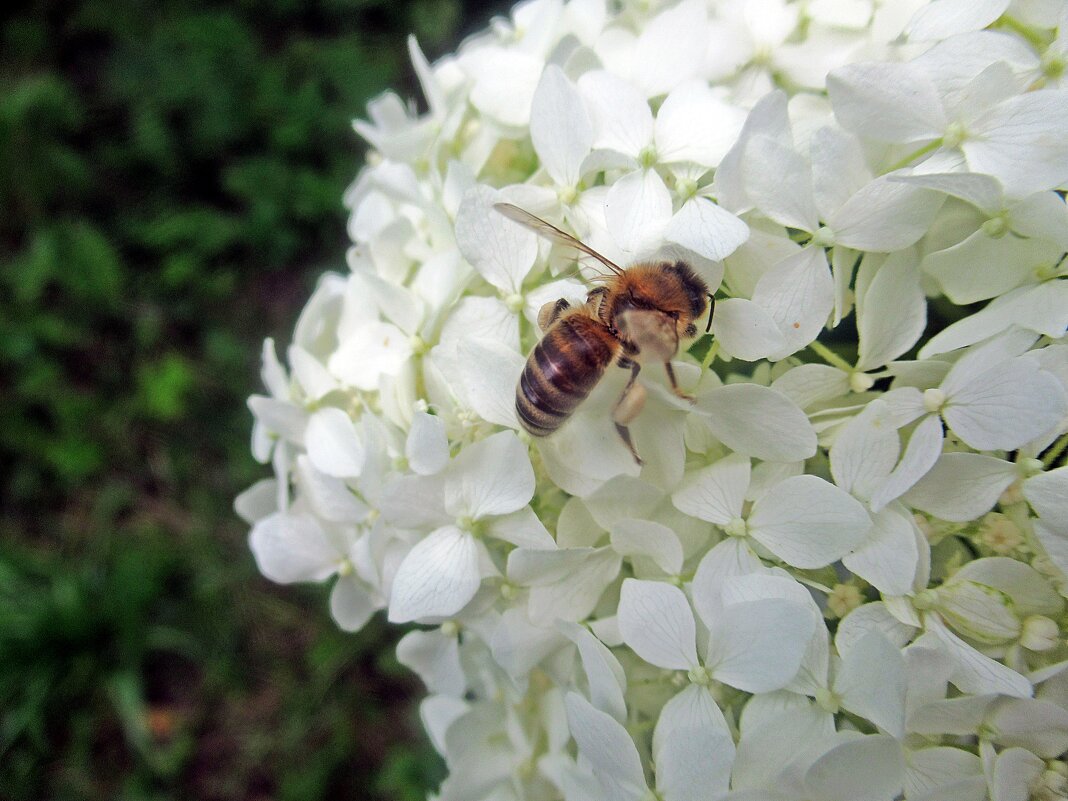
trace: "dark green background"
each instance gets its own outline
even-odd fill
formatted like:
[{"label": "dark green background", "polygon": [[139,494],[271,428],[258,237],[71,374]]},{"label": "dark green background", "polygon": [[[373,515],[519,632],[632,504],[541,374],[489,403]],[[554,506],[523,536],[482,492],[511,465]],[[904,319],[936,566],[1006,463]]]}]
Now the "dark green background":
[{"label": "dark green background", "polygon": [[483,26],[499,2],[344,0],[211,3],[84,0],[17,4],[0,19],[0,799],[415,799],[436,785],[444,770],[419,730],[414,704],[423,689],[392,657],[396,637],[378,617],[359,637],[339,633],[326,612],[326,587],[277,587],[258,576],[246,543],[247,527],[232,514],[232,496],[269,472],[250,457],[247,394],[260,391],[257,362],[265,335],[285,346],[297,315],[322,270],[344,268],[344,213],[339,199],[364,158],[349,122],[385,87],[418,94],[405,51],[405,35],[415,32],[431,59],[455,48],[462,36]]}]

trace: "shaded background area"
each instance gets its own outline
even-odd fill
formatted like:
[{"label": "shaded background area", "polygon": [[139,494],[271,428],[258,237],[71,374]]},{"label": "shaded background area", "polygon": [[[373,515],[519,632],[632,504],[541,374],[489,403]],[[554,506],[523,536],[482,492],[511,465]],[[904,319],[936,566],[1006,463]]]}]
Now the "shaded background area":
[{"label": "shaded background area", "polygon": [[397,634],[377,619],[358,638],[338,631],[327,614],[325,587],[276,587],[258,576],[231,498],[269,470],[251,460],[246,395],[259,390],[258,361],[262,338],[275,336],[283,353],[293,324],[321,271],[344,268],[344,213],[339,199],[364,157],[350,123],[369,98],[388,87],[418,95],[405,52],[405,35],[415,32],[431,59],[455,48],[462,36],[483,26],[500,3],[453,0],[270,0],[221,3],[128,0],[16,3],[0,21],[0,799],[415,799],[436,785],[444,770],[420,733],[414,703],[423,689],[392,657]]}]

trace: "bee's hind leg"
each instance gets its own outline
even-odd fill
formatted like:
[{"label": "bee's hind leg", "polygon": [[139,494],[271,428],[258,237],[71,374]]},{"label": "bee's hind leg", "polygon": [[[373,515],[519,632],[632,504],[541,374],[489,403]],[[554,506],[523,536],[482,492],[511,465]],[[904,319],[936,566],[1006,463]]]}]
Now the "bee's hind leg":
[{"label": "bee's hind leg", "polygon": [[564,297],[557,300],[545,303],[540,309],[538,314],[537,323],[542,333],[546,332],[551,325],[560,317],[563,312],[570,308],[570,304]]},{"label": "bee's hind leg", "polygon": [[641,368],[637,362],[627,360],[621,362],[621,366],[629,366],[631,370],[631,375],[613,410],[613,419],[617,431],[638,465],[643,463],[635,448],[627,425],[636,418],[644,406],[647,396],[647,392],[644,386],[636,381],[639,372]]}]

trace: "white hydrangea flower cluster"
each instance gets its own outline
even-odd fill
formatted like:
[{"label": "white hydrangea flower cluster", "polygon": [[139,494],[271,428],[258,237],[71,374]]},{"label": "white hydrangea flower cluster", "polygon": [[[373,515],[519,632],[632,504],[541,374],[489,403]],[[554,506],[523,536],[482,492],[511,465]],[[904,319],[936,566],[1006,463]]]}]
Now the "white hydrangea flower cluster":
[{"label": "white hydrangea flower cluster", "polygon": [[[237,499],[260,570],[276,582],[333,581],[330,608],[340,627],[357,631],[381,608],[392,622],[421,624],[401,640],[397,656],[426,682],[423,722],[450,769],[439,799],[663,799],[994,801],[1065,798],[1068,785],[1068,466],[1068,263],[1068,87],[1068,5],[1062,0],[623,0],[532,0],[433,66],[410,45],[429,110],[421,114],[391,93],[376,100],[356,128],[374,150],[346,198],[351,211],[349,273],[325,275],[300,318],[284,368],[267,341],[262,372],[270,395],[252,397],[255,455],[275,472]],[[640,467],[614,432],[610,411],[628,371],[613,369],[556,435],[534,441],[517,424],[514,392],[544,304],[562,297],[581,304],[589,288],[571,254],[492,210],[503,200],[557,224],[619,264],[683,258],[718,295],[712,334],[676,356],[674,370],[695,404],[676,398],[658,369],[641,373],[649,402],[632,426]],[[956,322],[930,335],[926,324],[933,305]]]}]

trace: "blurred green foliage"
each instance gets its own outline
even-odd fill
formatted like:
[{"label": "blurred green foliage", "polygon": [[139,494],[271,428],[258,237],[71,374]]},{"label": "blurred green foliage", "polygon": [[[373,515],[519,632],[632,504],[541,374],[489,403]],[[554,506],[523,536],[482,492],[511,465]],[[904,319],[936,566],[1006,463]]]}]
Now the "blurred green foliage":
[{"label": "blurred green foliage", "polygon": [[403,44],[412,30],[432,58],[456,46],[464,25],[478,27],[490,16],[487,2],[354,0],[242,0],[226,3],[126,0],[17,2],[0,21],[0,591],[0,799],[217,799],[420,798],[440,779],[441,767],[418,731],[411,700],[422,689],[392,658],[394,637],[377,619],[360,638],[338,632],[327,614],[323,588],[275,588],[257,575],[231,497],[267,472],[249,457],[246,394],[259,390],[258,353],[263,336],[285,338],[320,272],[343,267],[344,215],[339,200],[363,156],[349,123],[370,97],[389,86],[416,95]]}]

